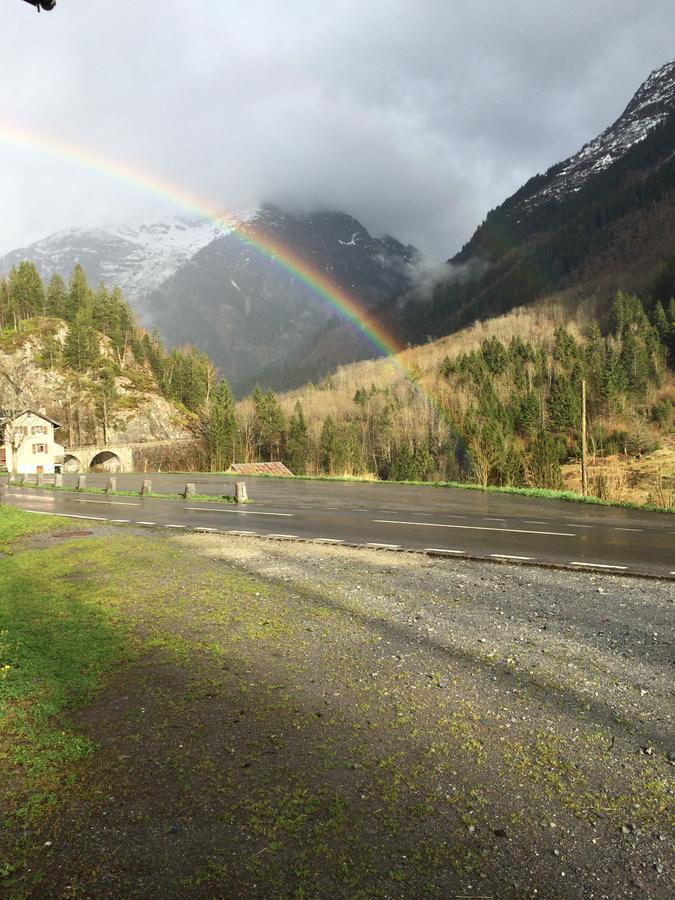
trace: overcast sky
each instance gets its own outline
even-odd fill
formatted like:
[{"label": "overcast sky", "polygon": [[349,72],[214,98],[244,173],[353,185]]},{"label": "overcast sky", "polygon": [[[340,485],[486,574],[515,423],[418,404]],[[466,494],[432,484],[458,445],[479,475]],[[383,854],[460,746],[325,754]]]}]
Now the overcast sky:
[{"label": "overcast sky", "polygon": [[12,126],[74,143],[85,149],[154,173],[227,209],[251,208],[265,199],[300,208],[340,208],[358,217],[375,235],[388,232],[443,259],[458,250],[487,213],[532,175],[576,151],[617,117],[650,71],[674,56],[675,6],[671,0],[567,0],[563,3],[522,0],[238,0],[60,0],[53,12],[39,14],[23,0],[0,0],[0,253],[68,226],[101,224],[168,212],[165,200],[50,154],[20,149],[2,137],[3,127]]}]

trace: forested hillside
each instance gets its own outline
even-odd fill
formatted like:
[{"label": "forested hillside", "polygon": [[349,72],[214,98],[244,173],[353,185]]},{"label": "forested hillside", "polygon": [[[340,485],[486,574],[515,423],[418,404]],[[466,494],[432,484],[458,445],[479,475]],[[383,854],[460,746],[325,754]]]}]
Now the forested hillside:
[{"label": "forested hillside", "polygon": [[[205,355],[192,348],[166,353],[156,334],[148,334],[137,328],[132,311],[117,288],[109,290],[104,284],[91,288],[81,267],[76,265],[67,284],[57,273],[44,285],[32,261],[23,261],[0,281],[0,407],[10,412],[31,406],[43,408],[62,424],[61,441],[70,445],[110,442],[174,441],[181,446],[180,461],[200,462],[204,411],[217,383],[216,371]],[[187,452],[188,444],[194,444],[194,452]]]},{"label": "forested hillside", "polygon": [[[617,456],[638,459],[668,442],[672,434],[673,378],[669,367],[675,335],[675,301],[654,303],[649,315],[638,296],[617,293],[607,329],[592,319],[580,326],[557,308],[548,313],[526,311],[406,352],[397,361],[381,360],[344,367],[317,386],[311,385],[280,398],[257,391],[237,408],[240,452],[250,459],[282,458],[295,473],[366,476],[390,479],[467,481],[480,484],[563,488],[561,466],[580,459],[581,381],[587,382],[588,449],[594,462]],[[596,468],[591,490],[607,497],[611,493],[604,470]],[[668,486],[661,484],[651,501],[665,506],[672,502]]]}]

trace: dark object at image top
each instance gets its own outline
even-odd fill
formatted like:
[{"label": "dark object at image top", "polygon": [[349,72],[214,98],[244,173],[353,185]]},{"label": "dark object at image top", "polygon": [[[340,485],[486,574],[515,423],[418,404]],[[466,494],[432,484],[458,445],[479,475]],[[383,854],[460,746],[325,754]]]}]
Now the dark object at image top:
[{"label": "dark object at image top", "polygon": [[56,0],[24,0],[29,3],[36,7],[38,12],[42,10],[50,11],[54,8],[56,4]]}]

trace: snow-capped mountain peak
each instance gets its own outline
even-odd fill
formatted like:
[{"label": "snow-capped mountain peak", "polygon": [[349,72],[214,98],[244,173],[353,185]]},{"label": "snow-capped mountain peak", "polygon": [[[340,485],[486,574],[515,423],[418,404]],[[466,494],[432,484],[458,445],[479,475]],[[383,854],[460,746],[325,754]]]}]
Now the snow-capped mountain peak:
[{"label": "snow-capped mountain peak", "polygon": [[646,137],[655,128],[664,122],[667,117],[675,111],[675,59],[654,70],[640,87],[620,117],[597,137],[586,145],[577,153],[553,170],[553,178],[542,188],[525,201],[525,206],[534,207],[547,200],[559,199],[580,189],[588,179],[609,166]]},{"label": "snow-capped mountain peak", "polygon": [[133,305],[155,289],[206,246],[218,238],[228,234],[249,217],[250,212],[215,221],[196,218],[176,217],[163,220],[139,220],[106,227],[90,228],[70,228],[47,237],[27,247],[16,250],[0,259],[0,272],[5,272],[25,258],[33,260],[44,278],[48,278],[55,272],[67,276],[77,262],[81,263],[93,285],[101,281],[109,285],[117,285]]}]

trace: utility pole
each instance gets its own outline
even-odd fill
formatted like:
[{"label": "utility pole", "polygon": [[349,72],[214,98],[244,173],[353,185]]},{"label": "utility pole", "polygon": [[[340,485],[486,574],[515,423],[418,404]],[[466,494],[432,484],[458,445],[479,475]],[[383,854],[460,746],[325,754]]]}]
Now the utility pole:
[{"label": "utility pole", "polygon": [[586,411],[586,381],[582,378],[581,385],[581,466],[582,492],[584,496],[588,495],[588,479],[587,456]]}]

